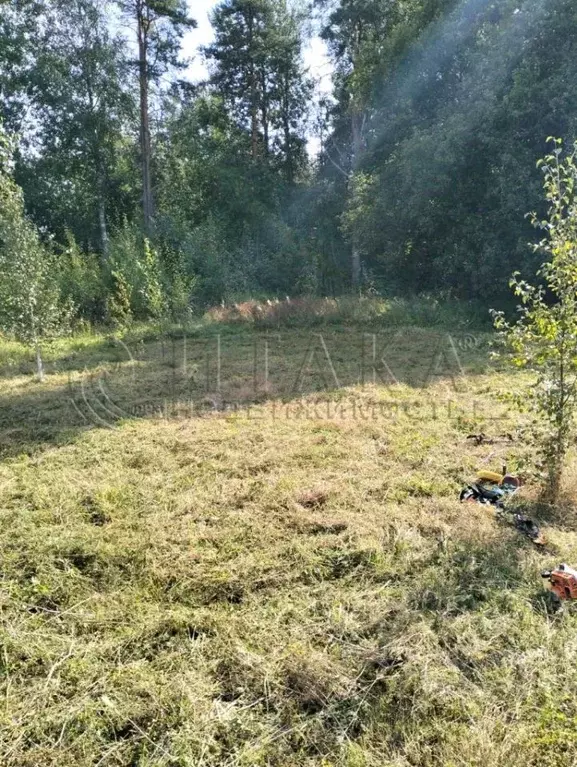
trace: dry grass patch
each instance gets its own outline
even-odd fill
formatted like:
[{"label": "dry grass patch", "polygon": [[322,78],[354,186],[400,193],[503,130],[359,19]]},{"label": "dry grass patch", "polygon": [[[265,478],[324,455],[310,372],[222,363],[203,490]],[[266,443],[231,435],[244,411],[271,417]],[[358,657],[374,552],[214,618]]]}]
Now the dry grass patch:
[{"label": "dry grass patch", "polygon": [[[547,613],[539,571],[557,560],[577,561],[577,538],[569,516],[540,515],[557,550],[554,561],[483,507],[457,503],[458,490],[479,465],[491,467],[523,460],[523,444],[471,445],[467,433],[516,431],[516,420],[505,412],[495,423],[492,390],[500,379],[471,353],[467,387],[459,391],[442,375],[423,391],[402,380],[391,388],[375,385],[334,389],[322,403],[343,406],[329,418],[319,411],[319,393],[299,392],[300,415],[289,395],[240,410],[118,418],[109,429],[83,421],[71,405],[66,375],[53,372],[45,389],[18,375],[6,380],[5,412],[15,412],[0,473],[2,504],[0,515],[3,709],[1,717],[0,762],[8,767],[124,765],[153,767],[370,767],[513,766],[573,765],[577,758],[573,703],[577,698],[577,621],[571,605],[562,616]],[[148,362],[134,394],[163,391],[165,369]],[[300,331],[295,332],[286,366],[300,364]],[[413,333],[417,358],[432,341],[425,330]],[[115,389],[130,401],[122,369],[118,369]],[[238,369],[248,364],[239,350]]]}]

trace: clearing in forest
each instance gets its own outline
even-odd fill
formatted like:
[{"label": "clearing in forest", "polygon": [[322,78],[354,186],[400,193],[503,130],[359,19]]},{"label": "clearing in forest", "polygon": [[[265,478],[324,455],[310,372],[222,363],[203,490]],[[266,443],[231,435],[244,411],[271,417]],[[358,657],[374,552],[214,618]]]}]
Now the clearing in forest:
[{"label": "clearing in forest", "polygon": [[[191,335],[134,333],[120,340],[96,336],[64,342],[53,351],[44,385],[33,380],[18,347],[5,345],[2,354],[1,570],[2,630],[2,700],[0,762],[6,767],[75,767],[80,765],[354,767],[573,765],[577,759],[574,704],[577,699],[577,632],[573,612],[552,616],[546,611],[539,571],[559,561],[577,562],[577,534],[569,531],[571,506],[556,514],[535,504],[528,488],[517,501],[543,524],[549,545],[541,552],[487,507],[458,503],[459,490],[479,467],[517,470],[526,458],[518,416],[495,399],[495,389],[516,384],[489,365],[488,335],[418,328],[376,330],[364,328],[253,330],[212,326]],[[505,441],[476,445],[466,436],[480,431]]]}]

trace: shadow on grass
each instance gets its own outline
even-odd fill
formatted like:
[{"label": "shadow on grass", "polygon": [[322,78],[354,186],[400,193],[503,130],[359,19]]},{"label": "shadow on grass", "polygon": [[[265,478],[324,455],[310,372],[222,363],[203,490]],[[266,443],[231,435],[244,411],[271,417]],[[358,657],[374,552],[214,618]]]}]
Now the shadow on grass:
[{"label": "shadow on grass", "polygon": [[[60,374],[74,371],[91,370],[105,364],[124,361],[127,355],[126,348],[137,351],[145,344],[160,340],[167,347],[176,339],[182,338],[184,334],[192,338],[196,337],[201,333],[209,338],[216,333],[212,326],[206,326],[199,322],[185,329],[178,326],[141,325],[123,333],[118,333],[111,330],[57,339],[46,345],[42,352],[46,374]],[[0,379],[8,379],[26,376],[34,377],[36,373],[36,361],[34,352],[28,348],[15,342],[4,341],[0,346]],[[232,332],[232,328],[224,327],[219,330],[224,334]]]},{"label": "shadow on grass", "polygon": [[577,505],[576,501],[577,495],[574,485],[575,471],[577,467],[573,465],[568,467],[560,495],[556,503],[552,503],[546,499],[544,487],[541,492],[536,487],[534,494],[529,497],[515,496],[510,509],[516,513],[524,515],[532,519],[539,524],[555,527],[560,530],[573,531],[577,530]]},{"label": "shadow on grass", "polygon": [[[68,442],[79,432],[92,427],[114,428],[122,420],[140,418],[191,418],[217,411],[249,411],[251,405],[271,400],[294,404],[296,410],[285,417],[326,418],[346,408],[356,416],[357,401],[347,387],[377,385],[371,396],[381,409],[359,413],[364,419],[390,415],[386,407],[396,407],[396,399],[405,410],[410,406],[411,390],[418,396],[429,384],[444,380],[449,391],[462,392],[468,376],[486,373],[488,366],[485,341],[472,336],[452,336],[444,332],[414,328],[392,329],[378,335],[363,328],[339,327],[323,333],[293,330],[280,333],[241,331],[213,327],[209,333],[173,329],[159,337],[147,330],[119,339],[110,337],[64,354],[47,367],[49,374],[45,385],[31,379],[8,388],[0,403],[0,455],[6,457]],[[310,395],[317,401],[311,414],[298,410],[303,397]]]}]

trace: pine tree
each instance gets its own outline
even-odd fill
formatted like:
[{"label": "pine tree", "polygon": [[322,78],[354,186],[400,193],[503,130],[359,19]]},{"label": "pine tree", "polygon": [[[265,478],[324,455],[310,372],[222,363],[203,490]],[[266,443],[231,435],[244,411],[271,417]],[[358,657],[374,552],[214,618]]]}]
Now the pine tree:
[{"label": "pine tree", "polygon": [[181,37],[186,29],[196,26],[196,22],[187,15],[186,0],[117,0],[124,15],[135,27],[138,49],[138,71],[140,102],[140,141],[142,180],[142,205],[145,231],[150,234],[152,230],[155,210],[152,183],[152,152],[150,118],[150,86],[171,68],[178,68],[184,65],[179,59]]},{"label": "pine tree", "polygon": [[272,162],[279,159],[287,180],[291,184],[304,158],[304,122],[311,85],[301,61],[302,35],[300,19],[295,13],[288,11],[283,0],[226,0],[214,10],[212,21],[215,32],[215,42],[205,48],[205,55],[211,68],[211,85],[222,98],[227,109],[239,127],[250,132],[250,151],[253,159],[264,159]]}]

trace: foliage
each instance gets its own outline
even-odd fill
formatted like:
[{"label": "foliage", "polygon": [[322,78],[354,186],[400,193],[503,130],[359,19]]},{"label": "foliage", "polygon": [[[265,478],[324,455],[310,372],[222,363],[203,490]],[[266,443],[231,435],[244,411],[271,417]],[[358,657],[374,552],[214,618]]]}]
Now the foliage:
[{"label": "foliage", "polygon": [[3,331],[32,346],[36,352],[38,377],[43,378],[41,347],[44,341],[65,329],[70,309],[63,306],[52,254],[41,243],[36,229],[25,215],[21,191],[14,181],[12,175],[12,143],[0,126],[0,271],[2,278],[0,285],[0,326]]},{"label": "foliage", "polygon": [[199,280],[198,289],[203,302],[209,304],[219,303],[234,293],[235,288],[240,291],[246,287],[242,280],[242,276],[232,272],[233,264],[228,252],[220,227],[213,217],[209,217],[203,224],[196,228],[194,232],[187,238],[185,246],[185,256],[188,264],[187,269],[188,273],[198,273]]},{"label": "foliage", "polygon": [[34,50],[28,53],[26,68],[19,78],[24,81],[30,120],[35,128],[27,133],[21,145],[16,168],[16,179],[23,187],[28,210],[40,226],[47,229],[63,243],[69,231],[86,251],[107,251],[108,228],[132,210],[134,203],[134,182],[121,171],[128,148],[126,138],[134,105],[134,95],[130,88],[129,69],[124,57],[121,38],[109,31],[104,5],[93,0],[49,0],[37,4],[37,32]]},{"label": "foliage", "polygon": [[[164,313],[165,305],[161,268],[158,252],[144,236],[138,226],[132,225],[125,221],[113,234],[110,244],[110,252],[107,268],[113,288],[115,313],[119,310],[121,315],[132,316],[137,319],[158,318]],[[130,312],[125,311],[128,305]]]},{"label": "foliage", "polygon": [[535,381],[520,395],[519,402],[537,416],[534,438],[547,472],[547,492],[553,502],[557,501],[565,458],[575,433],[574,416],[577,400],[577,142],[571,154],[563,156],[561,139],[552,140],[556,147],[540,164],[544,174],[544,187],[549,213],[543,221],[532,213],[533,224],[546,231],[546,236],[535,248],[548,257],[538,273],[544,278],[544,286],[534,287],[515,275],[511,283],[515,294],[521,301],[519,320],[513,324],[507,322],[501,312],[496,314],[496,326],[510,352],[513,365],[535,371]]},{"label": "foliage", "polygon": [[105,281],[110,292],[106,317],[115,324],[121,326],[128,324],[131,320],[168,319],[174,322],[185,322],[189,317],[194,296],[197,290],[197,278],[193,264],[187,263],[186,252],[172,246],[167,235],[156,244],[143,236],[141,228],[126,221],[111,235],[110,254],[105,267]]},{"label": "foliage", "polygon": [[142,277],[140,292],[144,310],[151,318],[157,318],[163,313],[163,300],[164,300],[161,283],[159,258],[157,251],[152,247],[149,240],[145,237],[143,256],[139,264]]},{"label": "foliage", "polygon": [[64,245],[56,261],[56,265],[59,272],[59,283],[63,298],[72,304],[78,317],[96,323],[103,317],[106,298],[106,286],[101,266],[100,258],[97,254],[84,250],[79,246],[71,232],[67,232]]},{"label": "foliage", "polygon": [[144,230],[149,237],[154,230],[155,202],[153,186],[153,173],[154,157],[152,139],[150,105],[150,88],[170,71],[184,68],[185,64],[179,57],[181,38],[186,30],[196,26],[196,22],[188,16],[186,0],[116,0],[125,18],[134,27],[138,53],[136,63],[138,72],[140,161],[142,184],[142,209]]},{"label": "foliage", "polygon": [[116,329],[123,329],[130,325],[132,321],[132,303],[131,299],[132,295],[132,291],[131,287],[122,271],[112,269],[110,273],[110,286],[107,293],[106,306],[106,318]]},{"label": "foliage", "polygon": [[[123,274],[134,317],[150,317],[160,312],[155,279],[163,290],[162,314],[185,316],[191,307],[228,300],[234,295],[339,295],[350,290],[353,274],[360,294],[375,291],[389,297],[440,294],[510,305],[507,276],[518,268],[530,276],[538,267],[538,258],[524,247],[531,229],[522,212],[543,210],[536,162],[547,134],[573,139],[576,132],[577,20],[573,0],[505,0],[498,4],[441,0],[341,0],[315,3],[334,69],[332,96],[317,94],[303,58],[311,14],[282,0],[223,0],[213,10],[214,41],[202,51],[211,75],[204,84],[183,81],[182,36],[193,24],[182,1],[116,0],[123,24],[109,26],[106,5],[96,0],[24,0],[9,7],[0,22],[0,111],[21,134],[14,171],[30,216],[46,239],[52,239],[66,295],[80,295],[71,282],[82,278],[67,254],[69,231],[84,254],[98,253],[102,285],[114,287],[113,270]],[[105,299],[77,300],[79,315],[90,321],[103,321]],[[318,158],[307,157],[306,146],[317,95]],[[137,237],[117,263],[125,221]],[[145,231],[156,266],[145,256],[141,225],[146,196]],[[135,61],[134,39],[129,46],[127,35],[142,43]]]},{"label": "foliage", "polygon": [[141,26],[141,30],[146,39],[147,52],[151,56],[147,61],[148,76],[151,81],[156,81],[172,68],[181,69],[187,65],[180,59],[180,42],[183,34],[188,30],[196,26],[196,22],[188,16],[186,0],[114,0],[124,16],[130,23]]},{"label": "foliage", "polygon": [[191,317],[198,287],[198,278],[192,267],[187,266],[185,254],[182,247],[174,247],[165,242],[160,245],[156,260],[156,274],[159,281],[158,287],[162,297],[161,311],[157,313],[164,319],[185,325]]},{"label": "foliage", "polygon": [[358,171],[351,174],[349,188],[349,196],[346,207],[341,217],[343,231],[348,238],[352,238],[363,230],[363,238],[365,242],[370,241],[372,222],[367,226],[365,222],[370,213],[371,204],[375,189],[376,179],[363,171]]},{"label": "foliage", "polygon": [[358,131],[357,169],[373,178],[373,190],[356,237],[365,264],[395,295],[449,288],[457,295],[505,301],[507,276],[517,268],[533,274],[539,263],[524,246],[531,233],[522,213],[541,206],[539,176],[532,168],[543,152],[543,141],[551,132],[573,140],[577,129],[574,110],[568,105],[574,100],[577,74],[574,43],[577,18],[572,0],[557,0],[544,4],[537,0],[505,0],[499,4],[428,0],[382,4],[379,0],[342,0],[328,18],[324,34],[332,48],[336,69],[332,129],[324,140],[324,176],[333,179],[339,214],[348,209],[355,190],[350,185],[355,123]]},{"label": "foliage", "polygon": [[310,97],[311,83],[305,74],[301,59],[301,19],[283,3],[276,0],[224,0],[214,10],[212,20],[216,40],[204,50],[212,70],[211,81],[237,125],[250,131],[250,152],[253,159],[259,158],[280,166],[287,181],[291,183],[296,179],[298,171],[304,164],[304,118],[306,111],[306,100]]}]

